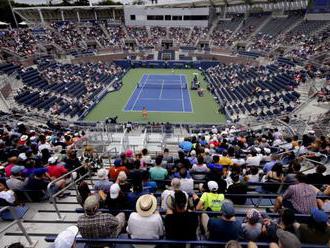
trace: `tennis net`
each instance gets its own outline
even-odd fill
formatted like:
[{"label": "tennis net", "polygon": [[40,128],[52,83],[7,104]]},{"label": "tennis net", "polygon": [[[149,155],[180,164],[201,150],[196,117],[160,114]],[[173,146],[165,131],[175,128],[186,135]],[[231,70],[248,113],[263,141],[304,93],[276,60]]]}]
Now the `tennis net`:
[{"label": "tennis net", "polygon": [[140,83],[136,86],[139,88],[143,88],[160,89],[187,89],[187,85],[186,83],[176,84],[163,84],[147,83]]}]

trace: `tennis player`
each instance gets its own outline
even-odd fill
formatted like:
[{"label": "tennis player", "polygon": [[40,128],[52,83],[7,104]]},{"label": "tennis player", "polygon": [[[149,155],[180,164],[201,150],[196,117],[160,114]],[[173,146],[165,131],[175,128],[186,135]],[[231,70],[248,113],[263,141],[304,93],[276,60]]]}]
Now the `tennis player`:
[{"label": "tennis player", "polygon": [[146,107],[143,107],[142,114],[143,118],[146,119],[148,118],[148,113]]}]

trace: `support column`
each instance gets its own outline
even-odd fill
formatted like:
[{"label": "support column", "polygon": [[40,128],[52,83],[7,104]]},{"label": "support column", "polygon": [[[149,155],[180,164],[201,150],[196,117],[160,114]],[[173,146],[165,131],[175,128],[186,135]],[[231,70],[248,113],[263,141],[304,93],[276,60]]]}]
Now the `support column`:
[{"label": "support column", "polygon": [[61,15],[62,21],[65,21],[64,14],[63,10],[61,10]]},{"label": "support column", "polygon": [[77,18],[78,22],[80,22],[80,18],[79,11],[77,11],[76,14],[77,14]]},{"label": "support column", "polygon": [[115,16],[115,9],[113,7],[112,13],[113,11],[112,15],[113,13],[113,19],[115,20],[116,19]]},{"label": "support column", "polygon": [[39,8],[38,7],[38,11],[40,18],[41,23],[44,24],[44,20],[41,9]]},{"label": "support column", "polygon": [[98,20],[98,18],[96,10],[94,8],[94,12],[95,20]]}]

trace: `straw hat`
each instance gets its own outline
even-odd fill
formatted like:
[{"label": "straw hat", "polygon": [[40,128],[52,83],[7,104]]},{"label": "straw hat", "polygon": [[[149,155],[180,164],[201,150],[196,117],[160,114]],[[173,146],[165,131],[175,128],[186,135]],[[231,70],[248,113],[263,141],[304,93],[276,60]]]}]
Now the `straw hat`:
[{"label": "straw hat", "polygon": [[136,205],[136,210],[139,215],[143,217],[147,217],[152,215],[155,211],[157,207],[157,200],[153,195],[147,194],[146,195],[142,195],[142,196],[138,198]]}]

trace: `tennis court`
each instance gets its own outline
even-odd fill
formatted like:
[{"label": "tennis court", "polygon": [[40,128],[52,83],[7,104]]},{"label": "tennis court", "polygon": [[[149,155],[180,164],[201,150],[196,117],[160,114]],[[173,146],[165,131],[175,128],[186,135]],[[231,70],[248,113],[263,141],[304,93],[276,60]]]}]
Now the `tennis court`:
[{"label": "tennis court", "polygon": [[185,75],[156,74],[144,74],[141,78],[135,89],[129,99],[124,109],[126,111],[141,111],[144,107],[150,112],[169,112],[192,113],[192,106],[187,80]]}]

